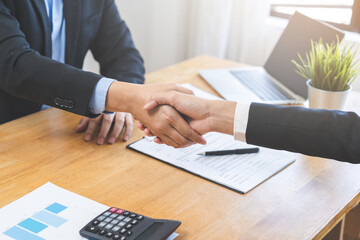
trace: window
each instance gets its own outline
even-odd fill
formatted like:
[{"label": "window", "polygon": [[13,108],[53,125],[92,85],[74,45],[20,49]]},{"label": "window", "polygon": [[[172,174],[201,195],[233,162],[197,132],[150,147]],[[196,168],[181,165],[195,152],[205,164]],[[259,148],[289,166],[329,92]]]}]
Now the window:
[{"label": "window", "polygon": [[269,0],[271,4],[271,15],[274,16],[284,18],[289,18],[296,11],[313,18],[320,20],[325,21],[341,29],[360,33],[360,0]]}]

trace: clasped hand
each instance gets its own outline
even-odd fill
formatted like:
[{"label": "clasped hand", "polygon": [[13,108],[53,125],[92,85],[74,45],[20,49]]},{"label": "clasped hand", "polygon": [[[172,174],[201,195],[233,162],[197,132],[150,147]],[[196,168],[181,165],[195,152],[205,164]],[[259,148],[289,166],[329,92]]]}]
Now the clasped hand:
[{"label": "clasped hand", "polygon": [[[191,128],[201,135],[205,134],[209,132],[213,129],[212,125],[213,121],[212,115],[208,106],[210,102],[200,98],[190,95],[174,91],[171,91],[163,93],[159,93],[152,97],[152,99],[144,106],[144,110],[149,111],[154,111],[155,109],[163,107],[165,105],[171,106],[181,113],[182,115],[187,121]],[[141,130],[148,136],[156,136],[154,140],[156,143],[160,144],[164,143],[167,144],[162,138],[158,136],[148,128],[146,124],[138,122],[137,127]]]},{"label": "clasped hand", "polygon": [[[202,135],[195,131],[176,109],[168,105],[161,105],[148,110],[144,110],[143,106],[157,95],[170,92],[178,92],[184,94],[192,94],[191,91],[175,84],[155,84],[139,85],[120,82],[113,82],[109,88],[106,100],[106,110],[110,112],[117,112],[114,117],[103,115],[99,119],[93,120],[83,119],[78,128],[79,130],[83,130],[87,127],[90,132],[103,121],[98,139],[98,144],[102,144],[105,140],[112,125],[111,121],[115,121],[113,129],[108,142],[113,143],[119,135],[118,135],[124,125],[126,126],[126,132],[124,136],[124,141],[131,135],[132,125],[131,117],[126,117],[125,120],[118,124],[116,122],[120,112],[127,112],[132,114],[136,119],[142,123],[155,135],[164,143],[177,148],[189,146],[196,143],[207,144]],[[89,136],[88,131],[85,135],[85,140],[91,140],[92,137]],[[106,119],[106,126],[103,125]]]}]

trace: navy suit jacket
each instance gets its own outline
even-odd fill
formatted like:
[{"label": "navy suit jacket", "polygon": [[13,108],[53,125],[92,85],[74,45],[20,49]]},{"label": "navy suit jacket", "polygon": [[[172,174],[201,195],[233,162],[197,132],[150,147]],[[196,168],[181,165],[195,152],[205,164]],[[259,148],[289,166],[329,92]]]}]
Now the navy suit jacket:
[{"label": "navy suit jacket", "polygon": [[246,139],[248,143],[275,149],[292,151],[308,155],[334,159],[354,163],[360,163],[360,118],[356,113],[348,112],[309,109],[300,107],[286,107],[253,103],[250,108],[248,124],[246,134]]},{"label": "navy suit jacket", "polygon": [[[114,0],[63,0],[64,6],[64,17],[66,21],[66,43],[65,64],[51,60],[51,36],[50,25],[45,6],[44,0],[0,0],[0,124],[40,110],[42,103],[85,116],[89,116],[88,107],[96,83],[104,76],[122,81],[137,83],[144,83],[144,73],[143,60],[135,47],[129,30],[125,23],[120,17]],[[99,62],[102,76],[81,70],[86,53],[90,48],[95,58]]]}]

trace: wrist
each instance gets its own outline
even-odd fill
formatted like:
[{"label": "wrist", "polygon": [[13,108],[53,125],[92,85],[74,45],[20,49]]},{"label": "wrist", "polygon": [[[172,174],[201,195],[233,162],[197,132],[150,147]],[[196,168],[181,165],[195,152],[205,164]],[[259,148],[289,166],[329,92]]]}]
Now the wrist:
[{"label": "wrist", "polygon": [[109,88],[106,99],[106,103],[105,107],[106,111],[115,112],[131,112],[132,109],[134,109],[135,102],[136,98],[135,94],[140,92],[137,88],[141,86],[141,85],[132,84],[123,82],[118,82],[118,81],[112,83]]},{"label": "wrist", "polygon": [[236,102],[226,101],[221,100],[211,101],[209,108],[210,118],[210,125],[211,131],[216,132],[218,132],[231,135],[233,134],[234,122],[235,112],[236,106]]}]

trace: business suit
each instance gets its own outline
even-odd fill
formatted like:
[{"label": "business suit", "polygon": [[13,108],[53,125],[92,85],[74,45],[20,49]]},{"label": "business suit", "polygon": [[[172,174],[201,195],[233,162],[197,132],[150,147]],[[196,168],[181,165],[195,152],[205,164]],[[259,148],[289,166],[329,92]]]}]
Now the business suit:
[{"label": "business suit", "polygon": [[317,110],[298,107],[284,107],[264,104],[252,103],[250,107],[247,127],[246,132],[246,140],[248,143],[275,149],[285,150],[302,153],[308,155],[334,159],[354,163],[360,163],[360,118],[356,113],[337,111]]},{"label": "business suit", "polygon": [[66,21],[66,37],[65,64],[51,60],[51,33],[49,20],[47,16],[44,0],[0,0],[0,124],[40,110],[42,103],[85,116],[90,116],[89,104],[95,86],[102,76],[80,70],[83,64],[84,58],[89,48],[100,65],[101,75],[123,81],[135,83],[143,83],[144,68],[142,59],[134,45],[128,28],[119,15],[113,0],[63,0],[64,6],[64,17]]}]

